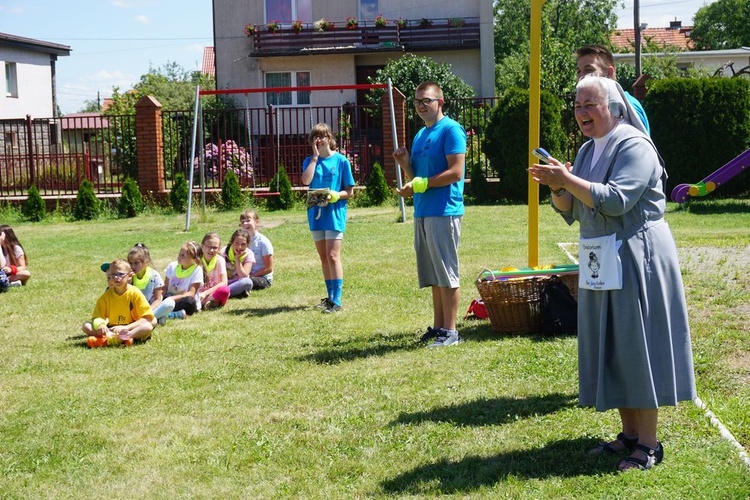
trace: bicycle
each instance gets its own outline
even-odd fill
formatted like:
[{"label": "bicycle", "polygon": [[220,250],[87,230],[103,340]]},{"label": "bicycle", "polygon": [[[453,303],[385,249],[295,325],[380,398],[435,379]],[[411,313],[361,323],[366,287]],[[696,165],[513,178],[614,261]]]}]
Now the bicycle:
[{"label": "bicycle", "polygon": [[[750,78],[750,65],[747,66],[735,71],[734,66],[734,61],[728,61],[714,72],[713,77],[721,77],[725,76]],[[732,74],[730,75],[726,72],[727,68],[730,69]]]}]

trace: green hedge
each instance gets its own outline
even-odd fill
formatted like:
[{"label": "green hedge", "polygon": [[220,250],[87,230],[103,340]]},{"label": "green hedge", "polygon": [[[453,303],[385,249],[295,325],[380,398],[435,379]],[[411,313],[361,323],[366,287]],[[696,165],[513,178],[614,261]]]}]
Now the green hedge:
[{"label": "green hedge", "polygon": [[[665,162],[669,176],[667,196],[677,184],[699,182],[732,159],[750,148],[750,81],[740,78],[670,78],[653,81],[643,104],[650,122],[652,138]],[[720,187],[715,194],[722,196],[737,195],[750,191],[750,173],[744,172]]]},{"label": "green hedge", "polygon": [[[521,202],[528,199],[528,175],[527,171],[529,152],[528,134],[529,130],[529,93],[527,89],[511,88],[503,95],[491,112],[485,135],[482,140],[481,148],[489,160],[492,168],[500,177],[499,194],[504,199]],[[542,91],[540,99],[541,115],[540,146],[545,147],[555,158],[566,158],[567,139],[561,121],[564,108],[564,102],[547,91]]]}]

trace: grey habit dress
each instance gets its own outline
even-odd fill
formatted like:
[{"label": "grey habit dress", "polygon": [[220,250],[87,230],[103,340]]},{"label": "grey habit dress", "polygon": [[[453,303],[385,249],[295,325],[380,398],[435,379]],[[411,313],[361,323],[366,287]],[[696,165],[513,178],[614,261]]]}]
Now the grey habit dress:
[{"label": "grey habit dress", "polygon": [[592,182],[591,192],[595,207],[590,209],[574,197],[571,211],[560,212],[569,225],[578,220],[581,238],[592,238],[616,233],[616,239],[623,241],[617,253],[622,263],[622,289],[602,291],[580,288],[578,310],[579,404],[594,407],[599,411],[617,408],[652,409],[696,398],[692,353],[686,304],[675,243],[668,225],[663,217],[666,207],[665,186],[667,175],[660,157],[649,137],[630,125],[621,122],[610,136],[598,161],[591,165],[595,141],[591,140],[582,146],[575,160],[573,174]]}]

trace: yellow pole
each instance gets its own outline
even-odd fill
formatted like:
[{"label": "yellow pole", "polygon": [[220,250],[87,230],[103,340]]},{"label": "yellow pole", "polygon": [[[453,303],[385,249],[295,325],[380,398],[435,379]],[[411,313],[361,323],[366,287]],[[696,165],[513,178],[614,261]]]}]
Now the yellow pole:
[{"label": "yellow pole", "polygon": [[[528,165],[535,163],[535,157],[530,153],[534,149],[544,145],[539,144],[540,138],[540,81],[541,59],[541,30],[542,8],[545,0],[531,0],[529,87],[529,135],[528,156]],[[528,182],[528,266],[533,267],[539,265],[539,186],[529,175]]]}]

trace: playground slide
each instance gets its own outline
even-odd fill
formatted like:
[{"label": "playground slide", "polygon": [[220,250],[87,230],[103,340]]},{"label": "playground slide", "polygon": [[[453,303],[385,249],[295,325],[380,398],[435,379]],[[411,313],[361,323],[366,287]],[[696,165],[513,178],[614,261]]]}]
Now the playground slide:
[{"label": "playground slide", "polygon": [[750,148],[714,172],[697,184],[680,184],[675,187],[671,193],[671,197],[674,202],[683,203],[687,200],[688,196],[695,197],[705,196],[734,177],[739,174],[750,166]]}]

